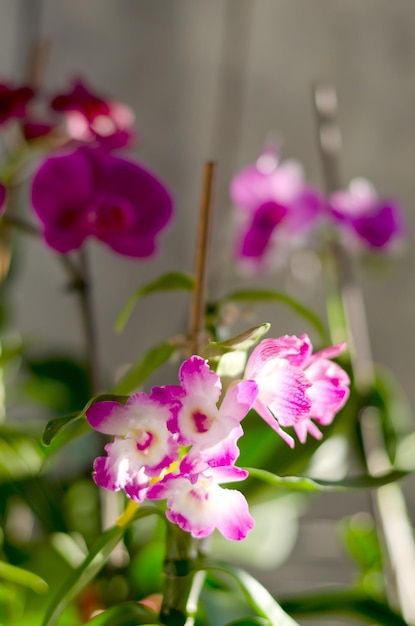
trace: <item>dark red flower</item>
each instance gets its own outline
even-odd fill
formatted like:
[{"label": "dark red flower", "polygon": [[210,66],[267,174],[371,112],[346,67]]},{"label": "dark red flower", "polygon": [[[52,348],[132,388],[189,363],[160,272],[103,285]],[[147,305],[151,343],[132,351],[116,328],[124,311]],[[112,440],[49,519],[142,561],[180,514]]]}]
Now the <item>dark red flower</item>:
[{"label": "dark red flower", "polygon": [[83,142],[91,142],[95,141],[109,149],[116,149],[130,144],[135,136],[134,123],[135,117],[133,111],[123,103],[108,100],[93,92],[87,87],[84,82],[78,79],[74,81],[71,91],[56,95],[51,102],[51,109],[65,114],[67,131],[71,138]]},{"label": "dark red flower", "polygon": [[34,97],[34,90],[28,86],[24,86],[15,88],[7,84],[0,84],[0,125],[5,123],[10,119],[16,118],[21,119],[25,117],[28,102]]}]

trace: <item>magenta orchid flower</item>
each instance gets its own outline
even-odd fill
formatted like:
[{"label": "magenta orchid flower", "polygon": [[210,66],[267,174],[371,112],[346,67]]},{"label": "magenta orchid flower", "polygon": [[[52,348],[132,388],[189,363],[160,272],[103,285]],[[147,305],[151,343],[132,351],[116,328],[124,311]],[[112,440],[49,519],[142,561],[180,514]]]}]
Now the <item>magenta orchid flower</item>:
[{"label": "magenta orchid flower", "polygon": [[7,202],[7,190],[5,186],[0,182],[0,217],[2,216],[5,210]]},{"label": "magenta orchid flower", "polygon": [[97,485],[112,491],[123,489],[130,498],[139,502],[143,500],[150,483],[151,478],[158,477],[160,473],[179,458],[177,442],[169,427],[172,419],[171,405],[160,398],[157,391],[153,394],[137,393],[129,398],[125,406],[113,401],[97,402],[90,407],[86,414],[87,421],[98,432],[115,436],[114,441],[104,446],[108,456],[96,458],[94,465],[94,479]]},{"label": "magenta orchid flower", "polygon": [[57,252],[66,253],[79,248],[88,237],[95,237],[120,254],[133,257],[150,257],[156,250],[156,235],[168,224],[172,214],[172,199],[164,184],[140,164],[116,156],[106,151],[84,145],[72,152],[49,157],[41,165],[34,177],[32,185],[32,202],[34,210],[42,223],[45,242]]},{"label": "magenta orchid flower", "polygon": [[208,467],[202,472],[193,475],[169,474],[161,481],[152,486],[147,493],[148,499],[167,499],[167,518],[184,530],[190,532],[194,537],[199,538],[208,536],[217,528],[229,540],[243,540],[254,525],[254,521],[249,513],[247,501],[239,491],[231,489],[223,489],[219,486],[224,483],[244,480],[249,472],[231,465],[223,467]]},{"label": "magenta orchid flower", "polygon": [[70,137],[77,141],[90,143],[96,141],[108,149],[114,149],[124,147],[131,144],[135,134],[134,125],[135,117],[133,111],[123,103],[108,100],[90,90],[80,79],[73,81],[72,89],[68,92],[56,95],[51,102],[51,108],[56,111],[65,113],[67,131]]},{"label": "magenta orchid flower", "polygon": [[184,446],[193,446],[182,462],[182,471],[187,472],[194,471],[202,463],[212,466],[222,466],[232,464],[240,454],[236,443],[243,433],[240,423],[252,406],[258,393],[257,384],[252,381],[242,381],[231,386],[223,398],[219,407],[217,405],[221,395],[222,386],[220,378],[209,367],[208,362],[198,356],[193,356],[182,364],[179,374],[181,386],[169,388],[179,403],[176,414],[178,438],[179,443]]},{"label": "magenta orchid flower", "polygon": [[247,261],[258,267],[266,265],[273,253],[288,246],[298,245],[315,225],[323,209],[323,202],[318,192],[305,182],[301,166],[295,161],[280,162],[279,150],[267,147],[255,163],[245,168],[236,175],[231,182],[230,193],[232,201],[238,208],[241,225],[238,244],[237,256],[240,261]]},{"label": "magenta orchid flower", "polygon": [[29,102],[34,96],[34,90],[27,86],[16,87],[6,84],[0,84],[0,126],[11,119],[21,119],[26,116],[27,106]]},{"label": "magenta orchid flower", "polygon": [[329,211],[335,222],[348,234],[364,247],[372,249],[381,250],[388,248],[404,238],[404,224],[401,209],[396,201],[389,199],[379,198],[373,186],[366,179],[354,179],[347,190],[335,192],[329,198]]},{"label": "magenta orchid flower", "polygon": [[299,338],[295,336],[284,336],[277,339],[266,339],[260,342],[248,359],[244,377],[255,381],[258,385],[258,395],[253,407],[262,418],[293,448],[295,440],[283,429],[293,427],[300,441],[304,442],[308,433],[317,438],[321,438],[321,433],[312,420],[322,425],[330,424],[339,410],[344,406],[349,394],[349,377],[342,368],[330,360],[340,354],[346,348],[343,343],[312,354],[312,345],[307,335],[303,334]]}]

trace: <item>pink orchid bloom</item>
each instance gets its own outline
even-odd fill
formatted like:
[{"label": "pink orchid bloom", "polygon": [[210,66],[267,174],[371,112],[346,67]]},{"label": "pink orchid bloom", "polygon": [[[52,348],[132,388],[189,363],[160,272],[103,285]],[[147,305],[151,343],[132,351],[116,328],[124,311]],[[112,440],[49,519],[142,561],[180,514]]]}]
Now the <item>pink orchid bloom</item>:
[{"label": "pink orchid bloom", "polygon": [[240,423],[252,406],[257,395],[257,384],[252,381],[242,381],[231,386],[223,398],[219,408],[217,404],[220,398],[222,387],[220,378],[209,367],[207,361],[198,356],[193,356],[182,364],[179,374],[181,385],[168,387],[179,402],[176,415],[179,443],[184,446],[193,446],[182,462],[182,472],[194,471],[202,462],[211,466],[220,466],[232,464],[239,455],[237,441],[243,433]]},{"label": "pink orchid bloom", "polygon": [[237,253],[239,261],[248,261],[256,267],[266,265],[275,250],[286,249],[288,245],[294,247],[299,244],[315,225],[323,209],[323,201],[318,192],[305,182],[302,168],[296,161],[280,162],[280,155],[278,149],[267,147],[255,163],[243,169],[231,180],[230,195],[233,203],[237,206],[241,224]]},{"label": "pink orchid bloom", "polygon": [[220,488],[220,484],[244,480],[249,472],[231,465],[224,467],[206,467],[204,471],[193,475],[169,474],[161,481],[152,486],[147,493],[148,499],[167,499],[168,510],[165,514],[169,520],[197,538],[209,536],[216,527],[228,540],[243,540],[254,525],[254,520],[250,515],[245,497],[237,490]]},{"label": "pink orchid bloom", "polygon": [[96,458],[94,465],[94,479],[97,485],[112,491],[124,490],[129,497],[136,501],[143,501],[152,478],[157,476],[179,458],[177,442],[170,429],[172,418],[171,406],[156,390],[154,394],[137,393],[130,397],[125,406],[113,401],[97,402],[88,409],[86,416],[88,423],[99,432],[115,436],[114,441],[104,446],[108,456]]},{"label": "pink orchid bloom", "polygon": [[5,210],[7,201],[7,190],[5,186],[1,183],[0,184],[0,217],[2,216]]},{"label": "pink orchid bloom", "polygon": [[78,79],[73,82],[72,90],[65,93],[56,95],[51,102],[51,108],[56,111],[65,113],[67,131],[70,137],[77,141],[89,143],[95,141],[108,149],[117,149],[131,144],[135,134],[134,125],[135,117],[133,111],[123,103],[108,100],[90,90],[83,81]]},{"label": "pink orchid bloom", "polygon": [[293,448],[295,440],[283,429],[293,427],[299,439],[303,444],[308,433],[317,438],[321,438],[321,433],[312,420],[322,425],[327,425],[332,422],[336,414],[346,403],[349,393],[349,377],[343,369],[331,360],[344,350],[346,344],[340,344],[312,354],[312,346],[307,334],[299,336],[284,336],[277,339],[266,339],[260,342],[249,357],[245,371],[244,377],[255,381],[258,385],[258,395],[253,407],[262,418]]},{"label": "pink orchid bloom", "polygon": [[87,238],[94,237],[103,242],[119,254],[140,258],[150,257],[155,253],[157,235],[169,222],[173,209],[172,199],[164,184],[140,164],[121,158],[101,149],[83,146],[71,152],[50,156],[41,164],[33,179],[32,188],[32,206],[42,223],[45,242],[57,252],[66,253],[79,248]]},{"label": "pink orchid bloom", "polygon": [[370,182],[364,179],[353,179],[347,190],[335,192],[331,195],[328,202],[330,214],[335,223],[341,227],[345,234],[364,247],[377,250],[384,250],[403,239],[405,228],[401,208],[395,200],[379,198],[373,186]]}]

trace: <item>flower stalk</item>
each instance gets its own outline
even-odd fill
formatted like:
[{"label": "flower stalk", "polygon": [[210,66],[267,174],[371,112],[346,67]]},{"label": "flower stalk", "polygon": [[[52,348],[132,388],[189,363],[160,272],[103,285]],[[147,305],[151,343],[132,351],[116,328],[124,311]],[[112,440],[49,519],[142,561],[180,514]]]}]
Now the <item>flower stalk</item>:
[{"label": "flower stalk", "polygon": [[[168,626],[193,626],[197,605],[194,596],[194,584],[198,579],[197,573],[194,572],[194,567],[199,558],[198,545],[200,541],[193,538],[191,534],[182,530],[174,524],[167,523],[166,552],[164,562],[165,585],[160,616],[160,621]],[[201,589],[197,586],[199,594]]]},{"label": "flower stalk", "polygon": [[[327,281],[328,319],[332,338],[347,340],[349,345],[351,366],[356,389],[360,397],[362,408],[358,419],[366,465],[369,473],[374,476],[391,469],[377,411],[367,404],[368,397],[375,384],[375,370],[372,356],[363,295],[356,274],[353,258],[337,240],[329,239],[327,247],[328,262]],[[372,501],[381,541],[384,546],[387,559],[384,575],[387,595],[392,606],[399,605],[408,624],[415,625],[415,599],[413,593],[415,586],[415,547],[405,501],[397,482],[377,489]],[[326,191],[331,193],[342,188],[339,158],[342,144],[340,130],[336,122],[337,106],[337,97],[333,86],[319,85],[314,88],[314,102],[317,121],[319,146]]]},{"label": "flower stalk", "polygon": [[[191,534],[169,523],[166,541],[166,552],[164,564],[164,570],[165,578],[163,600],[160,616],[161,622],[169,626],[192,626],[197,608],[198,599],[204,580],[204,574],[200,572],[196,573],[192,572],[192,565],[198,557],[198,549],[202,540],[194,539]],[[205,163],[195,253],[195,263],[194,274],[195,282],[190,311],[189,328],[192,354],[196,355],[200,352],[205,324],[206,286],[209,238],[212,219],[214,181],[216,173],[216,163],[210,161]]]}]

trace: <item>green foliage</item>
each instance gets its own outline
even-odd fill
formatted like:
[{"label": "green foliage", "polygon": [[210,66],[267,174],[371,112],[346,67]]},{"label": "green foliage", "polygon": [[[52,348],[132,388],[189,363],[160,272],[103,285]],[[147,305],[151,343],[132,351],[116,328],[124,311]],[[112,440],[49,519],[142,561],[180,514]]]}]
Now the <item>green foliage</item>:
[{"label": "green foliage", "polygon": [[244,332],[225,341],[219,342],[210,342],[203,348],[202,355],[206,358],[210,359],[215,357],[219,357],[229,352],[236,351],[245,351],[256,345],[269,330],[271,325],[268,323],[263,323],[261,325],[251,328]]},{"label": "green foliage", "polygon": [[160,624],[157,615],[151,612],[141,605],[136,602],[130,602],[124,603],[107,610],[102,613],[88,622],[88,626],[148,626],[154,624]]},{"label": "green foliage", "polygon": [[86,404],[89,398],[89,390],[87,374],[84,365],[64,355],[50,355],[42,357],[37,357],[26,355],[24,359],[24,366],[27,377],[25,389],[32,399],[58,413],[69,413],[77,411]]},{"label": "green foliage", "polygon": [[308,492],[339,491],[362,489],[373,489],[389,483],[394,482],[408,476],[410,472],[405,470],[394,470],[377,476],[365,475],[350,477],[339,480],[330,481],[330,480],[311,479],[306,477],[281,477],[264,470],[256,468],[246,468],[249,472],[250,476],[263,481],[271,486],[281,490]]},{"label": "green foliage", "polygon": [[208,562],[202,565],[202,569],[209,571],[217,571],[224,572],[233,578],[237,583],[249,604],[258,616],[267,619],[272,626],[298,626],[298,624],[286,613],[265,588],[258,581],[245,571],[235,566],[219,562]]},{"label": "green foliage", "polygon": [[143,297],[152,293],[176,290],[193,291],[194,282],[193,278],[185,274],[177,272],[172,272],[164,275],[138,289],[131,297],[117,319],[116,324],[116,331],[121,332],[124,328],[137,302]]},{"label": "green foliage", "polygon": [[171,357],[176,350],[176,346],[168,342],[165,342],[150,350],[134,364],[133,364],[119,382],[113,387],[113,392],[117,394],[128,394],[134,391],[153,373]]},{"label": "green foliage", "polygon": [[328,346],[329,340],[325,327],[319,316],[307,307],[297,300],[283,293],[271,290],[257,289],[244,289],[229,294],[219,301],[219,305],[223,305],[229,302],[248,302],[252,303],[263,302],[276,302],[287,306],[293,310],[298,316],[306,320],[317,332],[323,344]]},{"label": "green foliage", "polygon": [[282,607],[293,615],[305,615],[309,616],[326,614],[338,616],[340,614],[348,615],[362,622],[370,624],[376,624],[380,626],[408,626],[407,622],[398,614],[389,608],[387,604],[377,600],[367,594],[352,590],[353,591],[329,591],[324,593],[318,592],[312,594],[300,596],[281,602]]},{"label": "green foliage", "polygon": [[97,540],[92,547],[84,561],[81,564],[65,582],[50,604],[47,611],[43,622],[43,626],[52,626],[57,623],[60,615],[64,609],[88,583],[92,580],[105,564],[115,547],[122,538],[129,525],[138,519],[151,515],[159,513],[158,509],[154,507],[142,507],[125,523],[119,524],[105,531]]},{"label": "green foliage", "polygon": [[42,437],[42,443],[47,446],[51,445],[55,438],[59,436],[66,429],[77,421],[85,417],[87,410],[94,404],[98,402],[108,401],[112,401],[124,404],[127,400],[127,396],[118,394],[100,394],[89,400],[82,410],[74,414],[64,416],[50,420],[46,425]]},{"label": "green foliage", "polygon": [[261,617],[243,617],[242,619],[238,619],[227,623],[226,626],[272,626],[271,622]]},{"label": "green foliage", "polygon": [[46,593],[48,589],[47,582],[39,576],[29,571],[9,564],[3,561],[0,561],[0,579],[15,583],[22,586],[27,587],[38,593]]},{"label": "green foliage", "polygon": [[382,570],[383,561],[382,552],[373,518],[367,513],[359,513],[351,517],[342,520],[340,526],[341,535],[344,543],[350,554],[358,565],[360,570],[356,588],[375,597],[381,597],[385,594]]}]

